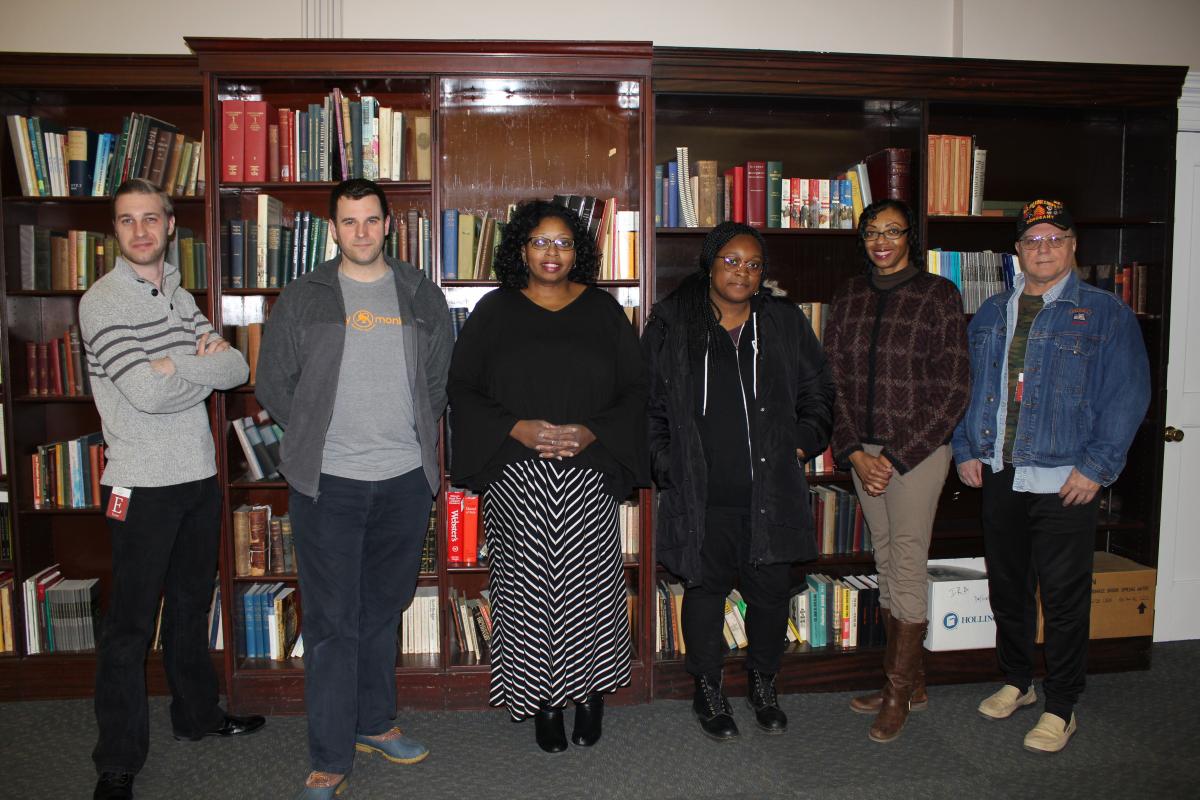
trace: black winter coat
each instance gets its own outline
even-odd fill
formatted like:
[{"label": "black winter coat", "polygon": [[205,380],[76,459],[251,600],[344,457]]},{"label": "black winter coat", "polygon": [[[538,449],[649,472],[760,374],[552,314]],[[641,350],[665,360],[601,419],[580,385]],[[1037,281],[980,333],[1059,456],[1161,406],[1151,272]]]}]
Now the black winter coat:
[{"label": "black winter coat", "polygon": [[[765,564],[812,560],[817,554],[807,481],[795,451],[799,447],[810,458],[824,451],[830,439],[835,388],[824,353],[802,311],[790,302],[760,295],[753,300],[759,338],[758,363],[758,396],[749,408],[754,470],[752,492],[750,562]],[[672,295],[655,305],[643,333],[642,344],[650,380],[648,412],[652,474],[657,485],[656,556],[666,568],[692,585],[702,581],[700,551],[704,537],[708,470],[700,435],[694,416],[703,377],[692,373],[678,295]]]}]

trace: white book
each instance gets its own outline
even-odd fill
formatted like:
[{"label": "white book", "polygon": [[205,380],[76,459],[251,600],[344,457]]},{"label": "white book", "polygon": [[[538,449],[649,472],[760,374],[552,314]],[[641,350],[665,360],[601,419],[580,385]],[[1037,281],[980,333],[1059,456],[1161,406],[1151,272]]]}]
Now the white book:
[{"label": "white book", "polygon": [[391,128],[391,149],[390,153],[391,163],[391,173],[394,180],[405,180],[409,177],[405,174],[404,155],[405,135],[405,122],[403,112],[393,110]]},{"label": "white book", "polygon": [[392,123],[393,118],[390,107],[379,107],[377,122],[378,132],[378,164],[379,180],[393,180],[391,153]]},{"label": "white book", "polygon": [[970,215],[982,215],[982,207],[984,196],[984,184],[986,168],[987,149],[975,147],[973,152],[972,163],[970,206]]}]

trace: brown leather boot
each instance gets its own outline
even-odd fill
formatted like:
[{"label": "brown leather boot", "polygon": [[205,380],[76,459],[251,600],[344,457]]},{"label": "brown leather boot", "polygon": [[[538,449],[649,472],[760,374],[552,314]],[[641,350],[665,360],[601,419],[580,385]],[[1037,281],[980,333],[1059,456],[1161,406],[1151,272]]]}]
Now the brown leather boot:
[{"label": "brown leather boot", "polygon": [[[884,692],[880,690],[852,698],[849,705],[854,712],[862,714],[877,714],[882,706]],[[926,688],[924,654],[922,649],[918,672],[911,701],[911,711],[924,711],[928,706],[928,697]],[[881,607],[881,612],[888,641],[895,637],[893,626],[894,619],[891,615],[889,609]]]},{"label": "brown leather boot", "polygon": [[893,628],[896,634],[888,649],[891,661],[884,659],[888,679],[883,691],[883,699],[879,713],[869,732],[870,739],[877,742],[889,742],[899,736],[910,710],[910,704],[921,659],[921,650],[927,623],[907,623],[897,619],[893,621]]}]

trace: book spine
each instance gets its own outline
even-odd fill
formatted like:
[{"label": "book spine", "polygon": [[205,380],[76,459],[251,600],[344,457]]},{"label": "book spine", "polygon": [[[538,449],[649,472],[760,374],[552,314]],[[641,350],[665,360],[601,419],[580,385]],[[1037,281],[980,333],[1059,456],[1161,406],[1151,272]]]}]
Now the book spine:
[{"label": "book spine", "polygon": [[745,166],[746,200],[746,224],[760,229],[766,227],[767,182],[766,161],[748,161]]},{"label": "book spine", "polygon": [[245,100],[224,100],[222,104],[222,117],[223,121],[221,145],[222,159],[222,181],[226,183],[240,183],[245,181],[244,160],[246,135],[245,130]]},{"label": "book spine", "polygon": [[769,228],[782,228],[782,176],[783,164],[779,161],[766,161],[765,165],[766,173],[766,193],[765,226]]},{"label": "book spine", "polygon": [[983,214],[984,185],[986,170],[987,149],[975,147],[972,157],[972,168],[970,214],[978,216]]},{"label": "book spine", "polygon": [[457,278],[458,252],[458,227],[459,213],[457,209],[447,209],[443,212],[442,229],[442,279],[453,280]]},{"label": "book spine", "polygon": [[266,182],[268,175],[268,154],[267,105],[265,101],[244,101],[244,136],[243,140],[244,156],[244,181],[257,183]]}]

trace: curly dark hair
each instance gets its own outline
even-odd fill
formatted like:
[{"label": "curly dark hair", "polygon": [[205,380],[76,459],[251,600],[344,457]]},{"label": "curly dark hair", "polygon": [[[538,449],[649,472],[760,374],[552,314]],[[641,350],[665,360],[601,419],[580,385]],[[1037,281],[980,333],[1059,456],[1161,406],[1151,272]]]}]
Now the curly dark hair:
[{"label": "curly dark hair", "polygon": [[577,283],[590,285],[595,283],[599,267],[599,252],[590,233],[573,211],[555,203],[536,199],[521,203],[503,229],[503,234],[494,259],[493,268],[501,286],[509,288],[522,289],[528,285],[529,270],[523,259],[523,249],[533,230],[545,219],[552,218],[562,220],[570,230],[575,244],[575,262],[568,275],[569,280]]},{"label": "curly dark hair", "polygon": [[880,213],[888,209],[894,209],[904,217],[907,230],[907,238],[909,246],[909,263],[919,269],[923,269],[925,261],[921,246],[919,230],[914,213],[905,202],[894,199],[884,199],[872,203],[863,210],[860,217],[857,230],[857,248],[868,269],[874,267],[867,252],[863,234],[868,224],[876,219]]},{"label": "curly dark hair", "polygon": [[[765,240],[760,230],[743,223],[728,221],[716,226],[707,234],[701,246],[697,264],[698,269],[687,277],[675,291],[679,295],[683,311],[683,323],[687,332],[687,339],[693,355],[703,352],[710,338],[716,337],[724,332],[719,325],[720,313],[712,301],[709,293],[711,268],[720,249],[733,239],[743,235],[751,236],[758,244],[762,253],[763,263],[762,277],[766,276],[768,258]],[[759,298],[770,292],[760,284],[759,292],[752,302],[761,302]]]}]

